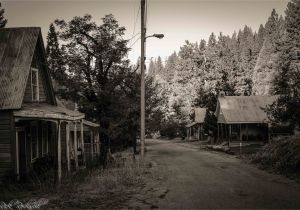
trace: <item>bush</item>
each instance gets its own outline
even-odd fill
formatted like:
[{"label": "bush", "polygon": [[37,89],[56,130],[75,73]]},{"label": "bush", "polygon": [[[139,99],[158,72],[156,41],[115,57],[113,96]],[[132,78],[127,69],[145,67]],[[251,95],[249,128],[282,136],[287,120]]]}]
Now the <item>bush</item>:
[{"label": "bush", "polygon": [[273,169],[278,172],[286,174],[293,173],[300,173],[300,143],[299,139],[285,138],[287,139],[281,139],[275,140],[270,143],[266,145],[257,153],[250,158],[253,163],[257,163],[264,168],[269,169]]},{"label": "bush", "polygon": [[186,129],[184,125],[182,124],[177,123],[173,121],[163,122],[160,131],[161,136],[164,137],[172,138],[179,137],[184,138],[186,135]]}]

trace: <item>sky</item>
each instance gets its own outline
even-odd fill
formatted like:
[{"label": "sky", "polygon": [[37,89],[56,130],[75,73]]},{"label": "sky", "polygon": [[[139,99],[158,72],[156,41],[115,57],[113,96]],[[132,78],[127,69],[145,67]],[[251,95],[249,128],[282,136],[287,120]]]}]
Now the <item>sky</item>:
[{"label": "sky", "polygon": [[[273,8],[283,17],[288,0],[148,0],[147,19],[147,36],[156,33],[162,33],[166,36],[162,39],[151,38],[147,39],[146,50],[147,63],[152,58],[161,56],[163,61],[172,53],[179,50],[186,40],[193,42],[198,42],[202,39],[207,40],[211,33],[219,34],[221,32],[225,35],[230,35],[235,31],[241,29],[246,25],[250,26],[254,31],[258,30],[260,24],[265,24]],[[113,14],[119,22],[120,25],[126,27],[126,33],[124,38],[129,39],[133,38],[129,44],[132,49],[127,57],[135,64],[140,53],[140,14],[140,0],[0,0],[5,11],[5,16],[8,20],[7,27],[16,27],[37,26],[41,28],[45,40],[50,23],[57,19],[71,20],[75,16],[82,16],[85,14],[91,14],[96,22],[100,24],[102,17],[107,14]]]}]

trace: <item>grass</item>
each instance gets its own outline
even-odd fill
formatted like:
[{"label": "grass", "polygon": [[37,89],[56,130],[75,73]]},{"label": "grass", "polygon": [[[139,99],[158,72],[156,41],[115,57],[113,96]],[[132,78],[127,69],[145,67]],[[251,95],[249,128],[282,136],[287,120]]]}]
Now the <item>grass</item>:
[{"label": "grass", "polygon": [[150,171],[151,164],[143,163],[138,160],[134,160],[130,154],[118,153],[120,154],[115,155],[112,162],[106,170],[98,169],[94,170],[84,177],[84,181],[77,183],[79,184],[64,185],[60,187],[59,196],[51,200],[47,208],[56,209],[74,209],[72,208],[85,209],[102,208],[106,209],[117,208],[123,208],[130,199],[132,195],[139,192],[146,184],[146,179],[151,178],[153,175]]},{"label": "grass", "polygon": [[55,185],[52,173],[49,173],[49,177],[44,177],[43,181],[36,176],[32,176],[28,183],[22,184],[14,182],[7,182],[1,185],[0,201],[8,202],[15,199],[25,202],[31,199],[47,198],[49,201],[48,205],[43,207],[43,209],[85,209],[102,208],[106,209],[117,208],[124,208],[125,203],[129,200],[133,194],[138,194],[140,190],[146,186],[147,180],[153,179],[154,173],[151,172],[150,168],[152,167],[150,163],[142,162],[138,159],[133,159],[132,153],[126,153],[122,152],[113,155],[109,162],[108,166],[105,170],[98,168],[94,168],[86,170],[81,170],[77,173],[71,176],[65,177],[62,180],[62,184],[58,187]]}]

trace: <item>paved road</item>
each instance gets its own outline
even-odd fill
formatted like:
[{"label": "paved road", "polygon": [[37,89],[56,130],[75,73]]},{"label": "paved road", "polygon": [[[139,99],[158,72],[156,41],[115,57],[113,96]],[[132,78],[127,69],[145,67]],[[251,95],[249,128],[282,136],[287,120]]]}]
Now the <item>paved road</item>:
[{"label": "paved road", "polygon": [[166,173],[165,187],[169,190],[165,197],[158,203],[159,208],[169,209],[184,208],[182,209],[217,208],[235,208],[239,209],[244,208],[254,208],[285,209],[289,208],[300,209],[300,185],[288,179],[278,175],[270,174],[251,165],[244,163],[235,157],[224,154],[201,150],[185,144],[159,140],[147,140],[147,156],[161,168],[162,173]]}]

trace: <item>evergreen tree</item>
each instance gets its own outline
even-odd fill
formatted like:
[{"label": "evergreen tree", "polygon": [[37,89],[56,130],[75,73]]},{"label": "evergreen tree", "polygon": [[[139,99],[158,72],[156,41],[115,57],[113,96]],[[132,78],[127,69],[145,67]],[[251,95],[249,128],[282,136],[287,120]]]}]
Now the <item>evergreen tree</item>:
[{"label": "evergreen tree", "polygon": [[283,20],[279,18],[274,8],[265,26],[265,32],[263,45],[258,58],[254,70],[253,77],[253,93],[257,95],[267,95],[271,94],[272,83],[274,76],[278,71],[278,62],[279,52],[276,46],[276,43],[280,38],[283,31]]},{"label": "evergreen tree", "polygon": [[272,119],[277,120],[284,122],[289,122],[293,125],[300,125],[300,90],[299,86],[300,82],[300,35],[300,0],[293,0],[288,3],[286,11],[285,28],[285,33],[281,41],[277,43],[277,47],[278,47],[280,51],[279,64],[279,73],[275,77],[273,84],[275,85],[273,89],[275,94],[280,94],[279,99],[271,106],[269,110]]},{"label": "evergreen tree", "polygon": [[156,74],[163,75],[164,71],[164,68],[161,57],[159,55],[155,64]]},{"label": "evergreen tree", "polygon": [[148,75],[154,77],[155,77],[156,73],[156,68],[154,67],[156,67],[154,62],[152,58],[151,58],[148,69]]},{"label": "evergreen tree", "polygon": [[178,59],[177,56],[176,52],[175,52],[169,56],[166,62],[164,70],[165,74],[164,75],[164,79],[168,82],[169,82],[173,79],[174,75],[175,68],[177,60]]},{"label": "evergreen tree", "polygon": [[216,37],[214,33],[212,33],[209,38],[208,43],[208,47],[211,48],[215,46],[217,42]]},{"label": "evergreen tree", "polygon": [[58,36],[53,23],[51,23],[49,27],[49,30],[47,35],[47,39],[46,52],[48,64],[52,78],[61,85],[65,80],[66,79],[65,68],[64,57],[62,51],[64,50],[60,48],[58,41]]},{"label": "evergreen tree", "polygon": [[4,18],[4,16],[5,10],[2,8],[1,7],[2,6],[0,1],[0,27],[0,28],[4,28],[5,27],[7,23],[7,19]]}]

